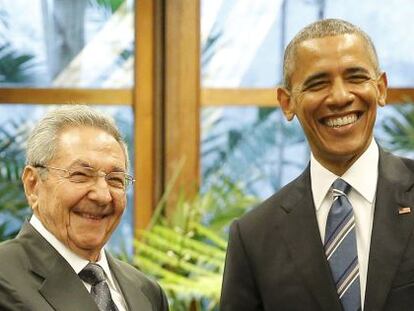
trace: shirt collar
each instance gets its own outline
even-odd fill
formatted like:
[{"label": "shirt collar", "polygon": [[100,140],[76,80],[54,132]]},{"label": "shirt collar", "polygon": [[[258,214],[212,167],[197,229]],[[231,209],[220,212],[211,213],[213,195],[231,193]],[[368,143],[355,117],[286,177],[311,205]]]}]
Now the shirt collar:
[{"label": "shirt collar", "polygon": [[[357,161],[340,177],[353,187],[352,188],[365,198],[369,203],[373,203],[375,196],[377,182],[379,154],[378,146],[373,138],[367,150],[357,159]],[[311,154],[311,163],[310,167],[311,171],[311,181],[313,198],[316,210],[320,208],[322,202],[334,181],[339,177],[324,167],[314,158],[313,154]]]},{"label": "shirt collar", "polygon": [[[30,224],[45,238],[47,242],[53,246],[56,250],[69,264],[77,274],[90,262],[75,253],[54,236],[51,232],[47,230],[40,220],[33,214],[30,220]],[[100,259],[96,263],[100,265],[103,269],[109,282],[114,286],[114,281],[112,277],[106,255],[103,248],[100,253]]]}]

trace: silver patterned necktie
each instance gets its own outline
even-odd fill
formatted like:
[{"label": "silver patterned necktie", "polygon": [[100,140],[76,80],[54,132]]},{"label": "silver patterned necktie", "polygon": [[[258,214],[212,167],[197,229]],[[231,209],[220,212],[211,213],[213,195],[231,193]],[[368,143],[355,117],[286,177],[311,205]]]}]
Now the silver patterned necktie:
[{"label": "silver patterned necktie", "polygon": [[360,310],[361,306],[361,301],[358,259],[354,215],[352,206],[347,195],[352,187],[343,180],[339,178],[332,184],[332,191],[334,199],[328,215],[325,233],[325,237],[324,248],[341,303],[344,311],[353,311]]},{"label": "silver patterned necktie", "polygon": [[105,274],[102,267],[94,263],[90,263],[79,273],[79,277],[85,282],[91,285],[91,294],[98,307],[102,311],[118,311],[116,306],[111,297],[110,290],[106,280]]}]

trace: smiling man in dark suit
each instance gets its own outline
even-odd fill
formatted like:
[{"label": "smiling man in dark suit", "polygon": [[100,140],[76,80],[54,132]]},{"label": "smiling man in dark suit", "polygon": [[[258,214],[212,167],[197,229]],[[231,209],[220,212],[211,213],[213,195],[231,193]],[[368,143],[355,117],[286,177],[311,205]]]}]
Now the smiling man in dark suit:
[{"label": "smiling man in dark suit", "polygon": [[284,114],[289,121],[297,117],[306,135],[311,151],[310,164],[300,176],[246,215],[231,225],[224,277],[220,311],[328,310],[352,310],[376,311],[383,310],[414,310],[414,211],[414,187],[413,161],[397,157],[383,151],[372,137],[378,106],[385,106],[387,83],[386,74],[380,70],[375,49],[368,35],[357,27],[343,20],[329,19],[313,23],[298,33],[286,48],[284,60],[284,87],[277,89],[277,96]]},{"label": "smiling man in dark suit", "polygon": [[126,189],[133,181],[133,177],[127,174],[128,160],[126,145],[112,119],[87,106],[73,105],[61,107],[48,113],[36,126],[28,139],[27,154],[27,162],[22,178],[27,199],[33,211],[30,221],[25,223],[17,237],[0,245],[0,310],[30,310],[34,311],[63,310],[71,311],[126,310],[155,311],[168,310],[168,304],[161,288],[133,267],[116,259],[104,250],[104,246],[118,224],[126,206]]}]

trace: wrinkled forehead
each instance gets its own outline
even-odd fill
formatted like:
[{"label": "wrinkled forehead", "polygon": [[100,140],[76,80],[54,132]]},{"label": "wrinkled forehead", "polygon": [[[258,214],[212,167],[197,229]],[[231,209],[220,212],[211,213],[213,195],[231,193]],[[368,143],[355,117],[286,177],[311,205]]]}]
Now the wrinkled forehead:
[{"label": "wrinkled forehead", "polygon": [[72,161],[78,159],[82,159],[89,162],[104,163],[109,164],[108,161],[117,162],[113,164],[119,166],[121,165],[126,167],[126,160],[125,151],[121,143],[114,138],[111,134],[99,128],[91,127],[82,127],[78,128],[70,127],[59,132],[56,141],[54,160],[59,160]]},{"label": "wrinkled forehead", "polygon": [[357,34],[345,34],[341,35],[309,39],[303,41],[296,46],[294,58],[292,63],[291,74],[291,79],[297,72],[301,72],[314,69],[322,70],[326,67],[343,66],[362,66],[375,75],[376,69],[376,63],[374,55],[368,51],[369,47],[368,44],[364,38]]}]

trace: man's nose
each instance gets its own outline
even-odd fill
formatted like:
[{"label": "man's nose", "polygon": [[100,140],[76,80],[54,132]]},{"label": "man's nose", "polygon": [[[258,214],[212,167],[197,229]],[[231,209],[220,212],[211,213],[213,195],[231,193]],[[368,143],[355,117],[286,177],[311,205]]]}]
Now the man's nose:
[{"label": "man's nose", "polygon": [[99,176],[98,178],[97,176],[94,184],[91,188],[88,194],[89,199],[93,200],[102,205],[109,204],[112,200],[112,196],[111,194],[109,185],[108,185],[106,180],[103,176]]},{"label": "man's nose", "polygon": [[341,79],[335,79],[330,90],[330,93],[327,99],[327,104],[332,106],[333,107],[340,107],[348,105],[352,103],[355,97],[353,93],[350,91],[349,87],[345,81]]}]

